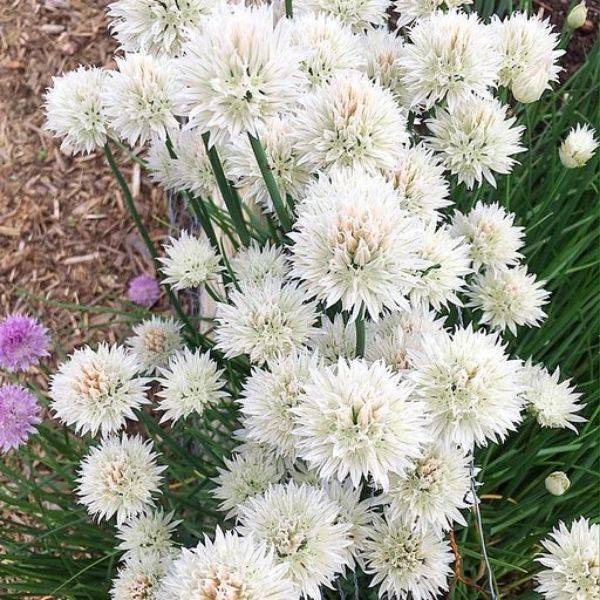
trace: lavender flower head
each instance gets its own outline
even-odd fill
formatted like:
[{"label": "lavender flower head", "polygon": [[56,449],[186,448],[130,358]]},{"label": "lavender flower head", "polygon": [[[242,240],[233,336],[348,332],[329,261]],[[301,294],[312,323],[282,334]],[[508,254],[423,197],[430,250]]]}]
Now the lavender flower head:
[{"label": "lavender flower head", "polygon": [[26,369],[31,366],[36,365],[42,357],[49,355],[48,349],[50,342],[47,329],[34,318],[13,313],[0,322],[0,367],[12,372]]},{"label": "lavender flower head", "polygon": [[30,434],[36,431],[35,425],[41,422],[39,415],[40,407],[35,396],[22,386],[11,384],[6,384],[0,387],[0,452],[6,452],[13,448],[17,448],[26,442]]},{"label": "lavender flower head", "polygon": [[157,302],[160,296],[160,287],[158,281],[153,277],[143,274],[136,277],[129,282],[128,291],[128,299],[135,303],[149,308]]}]

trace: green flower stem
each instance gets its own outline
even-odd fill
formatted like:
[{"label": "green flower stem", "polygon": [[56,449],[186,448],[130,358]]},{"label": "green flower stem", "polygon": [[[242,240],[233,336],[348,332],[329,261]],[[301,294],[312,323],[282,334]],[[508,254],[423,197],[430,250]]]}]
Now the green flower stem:
[{"label": "green flower stem", "polygon": [[275,211],[284,230],[289,232],[292,224],[287,209],[281,196],[263,147],[259,139],[248,133],[251,146],[266,186],[274,206]]},{"label": "green flower stem", "polygon": [[218,303],[222,303],[225,301],[217,291],[207,282],[205,285],[205,288],[210,297],[216,302]]},{"label": "green flower stem", "polygon": [[356,348],[355,353],[357,358],[361,358],[364,356],[366,336],[365,327],[365,321],[362,312],[355,321],[356,341]]},{"label": "green flower stem", "polygon": [[134,162],[135,162],[145,169],[147,169],[148,165],[146,161],[141,158],[131,150],[128,146],[124,144],[119,140],[115,138],[111,138],[111,141]]},{"label": "green flower stem", "polygon": [[[216,250],[219,251],[218,242],[209,216],[207,212],[202,199],[198,199],[189,190],[184,190],[184,194],[187,200],[189,205],[192,209],[211,243]],[[171,159],[176,160],[177,158],[172,142],[169,136],[167,134],[166,147]]]},{"label": "green flower stem", "polygon": [[[117,181],[122,191],[127,207],[142,238],[153,260],[157,272],[161,271],[161,265],[158,259],[158,253],[141,218],[137,209],[128,185],[116,162],[113,154],[107,142],[104,147],[104,152],[111,170]],[[182,307],[177,297],[168,285],[163,284],[166,290],[171,305],[179,318],[188,330],[194,341],[199,342],[203,345],[207,345],[207,341],[203,335],[198,332],[189,319]]]},{"label": "green flower stem", "polygon": [[217,238],[209,216],[207,212],[202,199],[198,198],[185,189],[184,193],[189,205],[196,216],[202,228],[205,232],[210,242],[214,249],[220,252]]},{"label": "green flower stem", "polygon": [[244,246],[248,246],[250,242],[250,238],[241,208],[241,204],[237,198],[232,192],[224,172],[217,150],[215,146],[209,147],[210,134],[205,132],[202,136],[209,160],[220,191],[233,222],[240,240]]},{"label": "green flower stem", "polygon": [[129,211],[140,234],[158,270],[160,269],[160,264],[158,261],[158,253],[138,212],[128,185],[116,162],[113,154],[107,142],[104,147],[104,152],[110,167],[122,191]]},{"label": "green flower stem", "polygon": [[293,11],[292,0],[285,0],[285,9],[286,17],[291,19],[293,16]]}]

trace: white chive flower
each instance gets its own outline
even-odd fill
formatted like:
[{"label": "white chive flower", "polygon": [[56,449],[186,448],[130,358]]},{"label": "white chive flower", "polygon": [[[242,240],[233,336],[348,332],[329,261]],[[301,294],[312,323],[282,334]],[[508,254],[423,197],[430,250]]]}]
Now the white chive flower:
[{"label": "white chive flower", "polygon": [[108,122],[102,111],[102,89],[108,73],[102,69],[80,67],[59,77],[54,77],[52,87],[48,89],[44,97],[47,122],[44,127],[56,136],[62,138],[61,150],[68,154],[89,153],[101,147],[106,143],[109,130]]},{"label": "white chive flower", "polygon": [[307,485],[291,483],[272,485],[263,495],[252,498],[240,507],[240,533],[273,547],[277,563],[288,568],[287,573],[304,597],[316,600],[321,598],[320,586],[324,585],[330,587],[335,577],[351,564],[350,547],[352,543],[350,535],[351,524],[339,521],[339,506],[329,499],[324,491]]},{"label": "white chive flower", "polygon": [[211,600],[215,599],[274,600],[299,600],[299,594],[288,577],[285,566],[276,563],[276,558],[272,549],[263,542],[258,542],[252,538],[239,536],[236,532],[223,532],[217,527],[213,542],[207,536],[194,549],[184,549],[178,558],[174,561],[165,577],[157,600],[189,600],[193,598]]},{"label": "white chive flower", "polygon": [[453,235],[462,237],[470,246],[470,255],[475,271],[484,268],[498,268],[515,265],[523,257],[519,250],[523,247],[524,228],[514,225],[515,215],[508,212],[497,203],[485,204],[479,201],[471,211],[467,214],[456,211],[452,220],[452,231]]},{"label": "white chive flower", "polygon": [[390,481],[390,491],[382,497],[382,502],[389,503],[389,515],[391,519],[406,517],[425,528],[431,527],[439,534],[451,528],[455,522],[466,526],[466,522],[460,511],[469,507],[468,496],[471,488],[469,457],[464,451],[453,445],[436,442],[428,448],[423,457],[417,459],[412,469],[403,477],[393,476]]},{"label": "white chive flower", "polygon": [[351,312],[354,320],[364,309],[374,321],[384,309],[396,310],[408,307],[406,296],[414,280],[412,272],[424,264],[417,255],[420,245],[419,236],[420,228],[417,222],[400,209],[398,196],[390,184],[380,175],[370,175],[362,171],[336,170],[310,187],[304,200],[299,206],[295,230],[289,237],[295,242],[292,248],[292,275],[301,279],[306,289],[329,307],[340,301],[343,309]]},{"label": "white chive flower", "polygon": [[544,568],[536,577],[538,585],[536,591],[540,592],[547,600],[597,600],[600,596],[600,560],[598,550],[600,546],[600,524],[591,524],[587,518],[582,517],[572,523],[570,528],[560,521],[547,538],[541,541],[545,551],[537,560]]},{"label": "white chive flower", "polygon": [[[285,201],[288,195],[294,199],[300,198],[307,184],[312,180],[312,176],[306,165],[299,164],[301,153],[294,147],[295,133],[289,121],[281,117],[274,117],[258,128],[259,137],[281,197]],[[270,212],[274,212],[273,204],[253,151],[247,136],[241,135],[234,138],[230,144],[227,165],[227,173],[239,191],[242,198],[248,203],[257,203]]]},{"label": "white chive flower", "polygon": [[165,276],[163,283],[171,285],[174,290],[182,290],[216,282],[221,269],[218,256],[206,237],[196,237],[184,230],[178,238],[171,237],[168,244],[164,246],[166,256],[158,259],[162,265],[162,271]]},{"label": "white chive flower", "polygon": [[158,493],[162,478],[161,473],[168,467],[156,465],[157,455],[150,440],[144,442],[140,436],[129,437],[124,434],[120,437],[112,436],[104,438],[98,446],[92,447],[80,465],[77,492],[81,504],[85,505],[89,513],[99,519],[109,519],[116,514],[117,525],[122,523],[154,505],[154,495]]},{"label": "white chive flower", "polygon": [[349,536],[353,542],[349,548],[355,561],[361,563],[361,552],[364,548],[373,520],[373,514],[371,510],[373,502],[371,498],[361,500],[361,488],[355,488],[348,478],[342,483],[332,479],[320,484],[330,500],[337,504],[339,511],[338,522],[350,524]]},{"label": "white chive flower", "polygon": [[406,335],[415,336],[435,335],[443,332],[444,318],[439,318],[436,313],[422,306],[420,307],[412,307],[405,311],[395,312],[388,314],[378,323],[372,326],[375,334],[385,336],[390,334],[399,327]]},{"label": "white chive flower", "polygon": [[177,79],[174,63],[168,59],[162,59],[140,54],[129,54],[124,57],[116,57],[117,70],[111,71],[105,81],[102,93],[103,111],[115,133],[132,146],[145,143],[154,135],[164,140],[171,131],[177,130],[179,126],[175,116],[178,106],[176,101],[181,85]]},{"label": "white chive flower", "polygon": [[300,163],[305,164],[314,171],[327,170],[333,167],[344,167],[363,168],[372,172],[381,169],[392,169],[399,159],[402,148],[408,141],[405,115],[398,105],[392,93],[359,73],[343,73],[335,76],[330,82],[319,87],[305,99],[303,108],[297,114],[294,125],[296,136],[296,150],[301,154]]},{"label": "white chive flower", "polygon": [[400,62],[404,47],[402,38],[398,36],[393,32],[388,31],[387,26],[375,29],[369,29],[362,36],[362,46],[366,61],[366,65],[363,69],[370,79],[391,92],[401,105],[408,105],[405,88],[403,68]]},{"label": "white chive flower", "polygon": [[[192,130],[184,129],[173,141],[175,152],[177,156],[174,178],[178,188],[188,190],[193,194],[206,201],[212,200],[219,207],[222,203],[222,197],[215,178],[202,137],[199,130]],[[219,156],[226,171],[228,167],[227,155],[222,148],[218,148]]]},{"label": "white chive flower", "polygon": [[481,184],[484,179],[495,187],[494,173],[508,174],[517,162],[512,156],[526,150],[520,143],[524,126],[515,125],[516,117],[507,117],[507,107],[496,100],[488,100],[472,96],[457,104],[451,109],[436,109],[434,116],[426,122],[431,134],[426,140],[431,148],[439,153],[444,166],[470,189]]},{"label": "white chive flower", "polygon": [[554,30],[549,20],[543,20],[537,15],[528,15],[523,12],[513,12],[502,20],[494,15],[491,22],[489,31],[494,45],[501,56],[501,63],[499,72],[500,80],[500,85],[513,88],[523,83],[522,78],[541,77],[541,83],[538,87],[538,98],[544,90],[550,87],[548,83],[558,81],[558,74],[562,68],[557,63],[558,58],[564,54],[564,50],[558,50],[559,37],[558,32]]},{"label": "white chive flower", "polygon": [[402,474],[409,468],[413,460],[421,455],[422,445],[428,441],[428,422],[423,403],[412,398],[413,387],[391,371],[381,362],[369,364],[359,359],[348,361],[341,358],[335,366],[311,370],[311,380],[306,383],[304,397],[294,412],[298,421],[294,433],[298,437],[297,452],[323,478],[335,478],[342,482],[348,475],[357,488],[363,479],[372,480],[384,488],[388,486],[390,474]]},{"label": "white chive flower", "polygon": [[595,138],[595,130],[586,124],[583,125],[579,124],[574,129],[573,127],[559,148],[559,156],[563,166],[570,169],[583,167],[593,156],[600,143]]},{"label": "white chive flower", "polygon": [[384,332],[379,333],[379,322],[368,328],[366,338],[365,350],[364,357],[369,362],[374,362],[380,360],[388,367],[395,372],[401,373],[410,369],[412,365],[409,356],[409,347],[411,343],[415,343],[414,337],[405,333],[401,327],[390,328],[386,328]]},{"label": "white chive flower", "polygon": [[239,290],[233,290],[230,295],[230,304],[221,303],[217,305],[216,317],[217,321],[216,334],[217,348],[224,351],[226,358],[248,354],[252,363],[262,364],[304,345],[315,331],[314,324],[317,320],[316,303],[308,300],[308,295],[293,283],[285,284],[279,279],[267,279],[261,284],[242,283]]},{"label": "white chive flower", "polygon": [[293,434],[295,420],[293,409],[300,403],[304,390],[304,385],[310,378],[311,369],[316,367],[321,362],[317,354],[302,351],[279,357],[269,363],[269,370],[255,368],[245,383],[241,396],[238,400],[243,423],[249,439],[266,445],[278,456],[296,459],[296,440]]},{"label": "white chive flower", "polygon": [[503,441],[521,420],[523,386],[520,381],[520,361],[509,359],[497,335],[474,331],[470,326],[466,329],[457,329],[453,334],[431,337],[412,358],[415,369],[408,376],[416,385],[415,393],[424,403],[430,415],[431,431],[435,438],[459,445],[468,450],[476,446],[486,446],[491,441]]},{"label": "white chive flower", "polygon": [[365,358],[370,362],[381,360],[393,371],[397,373],[401,373],[412,368],[409,349],[414,343],[419,348],[419,336],[413,336],[404,332],[400,327],[379,332],[378,323],[373,327],[369,328],[365,349]]},{"label": "white chive flower", "polygon": [[444,169],[437,156],[423,145],[419,145],[411,148],[404,149],[401,153],[397,163],[392,169],[384,172],[385,178],[390,181],[400,197],[400,207],[428,222],[432,221],[437,222],[441,217],[438,210],[453,204],[449,197],[449,185],[444,176]]},{"label": "white chive flower", "polygon": [[184,419],[193,414],[202,415],[206,408],[217,404],[229,394],[222,389],[226,383],[221,377],[223,372],[211,358],[209,354],[185,348],[171,356],[167,368],[159,368],[160,375],[157,379],[161,387],[157,393],[159,400],[158,409],[164,412],[160,422],[169,420],[174,421]]},{"label": "white chive flower", "polygon": [[[221,205],[221,195],[201,136],[198,130],[174,130],[170,132],[170,140],[175,157],[172,157],[165,140],[153,136],[148,149],[146,160],[151,179],[168,190],[187,190],[200,199],[207,201],[212,200],[216,205]],[[226,169],[227,161],[221,148],[219,148],[220,159]]]},{"label": "white chive flower", "polygon": [[587,420],[577,413],[583,409],[584,405],[580,403],[581,394],[575,392],[575,388],[571,385],[571,380],[560,381],[560,370],[558,366],[551,374],[543,365],[535,365],[528,361],[524,366],[521,373],[521,378],[525,387],[524,396],[529,411],[533,414],[537,421],[542,427],[555,428],[567,428],[577,432],[576,424]]},{"label": "white chive flower", "polygon": [[541,307],[548,302],[549,294],[544,288],[545,281],[537,281],[535,275],[528,273],[525,265],[512,268],[503,267],[495,269],[490,269],[481,274],[472,282],[468,291],[469,302],[467,306],[482,310],[480,322],[500,331],[508,329],[516,336],[517,326],[539,326],[546,316]]},{"label": "white chive flower", "polygon": [[410,298],[412,306],[421,305],[429,305],[438,311],[450,304],[463,305],[456,293],[462,292],[465,284],[465,277],[472,271],[468,245],[460,238],[453,237],[445,226],[436,229],[432,222],[423,232],[422,242],[418,255],[428,266],[421,270],[416,272],[416,281],[410,292]]},{"label": "white chive flower", "polygon": [[325,314],[321,318],[321,323],[319,328],[309,342],[309,346],[318,353],[323,360],[329,364],[336,363],[339,358],[355,358],[356,348],[356,335],[355,324],[351,321],[345,322],[343,315],[338,313],[331,321]]},{"label": "white chive flower", "polygon": [[400,62],[404,69],[404,81],[413,106],[421,106],[427,109],[446,99],[450,111],[460,103],[466,102],[474,95],[490,98],[490,89],[497,84],[500,56],[494,47],[486,26],[482,24],[476,13],[469,14],[453,11],[446,13],[437,11],[429,17],[418,20],[409,33],[410,42],[405,44]]},{"label": "white chive flower", "polygon": [[281,248],[268,243],[262,248],[253,242],[249,247],[241,248],[236,255],[229,260],[236,279],[241,285],[246,283],[260,285],[268,278],[283,279],[288,275],[290,268],[288,261]]},{"label": "white chive flower", "polygon": [[87,347],[75,350],[68,360],[61,365],[50,381],[49,395],[53,412],[63,423],[74,428],[77,433],[95,435],[100,431],[103,435],[116,432],[124,427],[127,419],[138,420],[134,412],[149,402],[146,395],[149,379],[138,376],[142,367],[133,355],[121,346],[101,344],[96,350]]},{"label": "white chive flower", "polygon": [[111,18],[110,29],[120,44],[121,48],[127,52],[140,52],[159,56],[163,55],[176,56],[181,53],[183,44],[188,40],[189,31],[201,25],[203,17],[211,13],[218,4],[217,0],[146,0],[142,2],[138,0],[117,0],[109,4],[108,16]]},{"label": "white chive flower", "polygon": [[429,528],[422,528],[410,523],[408,519],[400,518],[391,521],[387,519],[379,518],[371,529],[370,538],[367,542],[363,557],[366,563],[365,573],[373,575],[371,586],[379,585],[379,597],[386,595],[392,600],[404,600],[408,598],[416,600],[435,600],[440,594],[448,589],[448,579],[452,572],[450,565],[455,559],[449,544]]},{"label": "white chive flower", "polygon": [[155,316],[145,320],[133,327],[133,335],[125,341],[144,371],[151,374],[157,373],[161,367],[166,367],[171,357],[177,352],[183,348],[184,342],[180,332],[181,326],[175,319],[171,318],[164,319],[160,317]]},{"label": "white chive flower", "polygon": [[296,0],[294,7],[294,11],[300,15],[306,12],[323,13],[336,17],[346,25],[352,28],[354,32],[359,33],[374,26],[384,26],[387,21],[387,10],[389,3],[385,0]]},{"label": "white chive flower", "polygon": [[175,551],[175,545],[172,538],[173,531],[182,521],[173,520],[174,513],[164,513],[162,509],[144,512],[127,520],[118,526],[116,536],[121,541],[117,548],[125,552],[121,560],[126,561],[151,557],[158,559],[173,555]]},{"label": "white chive flower", "polygon": [[244,446],[241,452],[236,452],[231,459],[225,459],[225,468],[217,467],[218,475],[214,481],[216,486],[211,493],[220,501],[219,510],[226,512],[226,518],[232,518],[239,515],[240,505],[247,500],[266,491],[271,484],[279,483],[285,473],[282,463],[257,445]]},{"label": "white chive flower", "polygon": [[382,360],[393,371],[400,373],[411,369],[413,365],[411,357],[414,351],[420,349],[423,344],[427,344],[430,336],[443,334],[442,320],[436,321],[434,314],[422,309],[413,309],[408,312],[392,313],[383,318],[379,323],[373,324],[368,327],[366,337],[365,358],[371,362]]},{"label": "white chive flower", "polygon": [[362,52],[360,36],[354,34],[351,29],[337,18],[325,13],[307,13],[294,20],[291,40],[293,45],[297,47],[306,55],[300,63],[300,67],[308,79],[310,88],[317,86],[330,80],[333,75],[341,71],[360,69],[364,66],[365,59]]},{"label": "white chive flower", "polygon": [[[172,157],[164,139],[161,139],[157,136],[153,136],[150,141],[146,157],[146,163],[148,172],[152,181],[160,185],[167,190],[175,191],[179,189],[177,178],[177,160]],[[171,141],[176,140],[179,136],[179,132],[171,131]]]},{"label": "white chive flower", "polygon": [[150,554],[129,559],[119,568],[116,576],[113,580],[109,593],[111,600],[158,600],[161,581],[168,569],[169,559]]},{"label": "white chive flower", "polygon": [[457,8],[463,5],[472,4],[472,0],[393,0],[394,10],[399,14],[396,23],[398,28],[402,27],[411,23],[416,20],[431,16],[437,11],[445,8],[452,9]]},{"label": "white chive flower", "polygon": [[189,118],[188,126],[210,133],[210,144],[227,141],[231,136],[249,133],[256,135],[258,126],[295,104],[303,80],[299,67],[299,54],[290,44],[290,24],[283,18],[274,26],[273,10],[270,6],[250,7],[239,5],[222,7],[204,20],[201,29],[191,33],[182,58],[178,59],[179,78],[185,89],[181,94],[182,114]]}]

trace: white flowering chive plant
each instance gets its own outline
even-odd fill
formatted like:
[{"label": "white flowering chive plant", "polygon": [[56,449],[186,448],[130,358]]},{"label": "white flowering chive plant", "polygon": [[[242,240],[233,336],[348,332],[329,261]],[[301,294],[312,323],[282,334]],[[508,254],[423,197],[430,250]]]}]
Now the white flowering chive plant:
[{"label": "white flowering chive plant", "polygon": [[[69,155],[103,150],[154,264],[172,312],[156,308],[160,293],[151,277],[139,276],[129,286],[131,335],[120,344],[78,348],[52,372],[44,400],[55,423],[40,423],[32,394],[14,384],[0,389],[0,447],[6,451],[23,444],[38,426],[41,434],[22,450],[29,478],[19,477],[11,453],[1,471],[9,481],[0,498],[23,515],[1,535],[5,597],[41,596],[127,600],[464,599],[545,597],[551,600],[599,599],[599,529],[593,491],[597,483],[597,409],[591,361],[596,325],[594,210],[597,96],[590,84],[600,71],[597,53],[557,92],[563,45],[547,19],[520,11],[489,14],[490,4],[409,0],[293,0],[254,7],[211,0],[113,0],[108,15],[120,48],[114,71],[83,67],[56,77],[46,96],[47,125]],[[184,199],[196,226],[175,233],[158,248],[137,211],[116,153],[144,165],[152,181]],[[10,322],[0,330],[0,360],[12,372],[29,366],[27,335],[47,335]],[[568,483],[558,495],[547,481],[560,468]],[[200,293],[201,314],[189,310],[189,292]]]}]

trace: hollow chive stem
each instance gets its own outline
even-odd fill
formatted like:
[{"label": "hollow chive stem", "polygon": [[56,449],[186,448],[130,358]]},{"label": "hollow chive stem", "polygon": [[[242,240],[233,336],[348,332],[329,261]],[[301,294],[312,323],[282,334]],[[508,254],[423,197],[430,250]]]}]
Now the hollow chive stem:
[{"label": "hollow chive stem", "polygon": [[260,139],[249,133],[248,135],[253,152],[257,161],[258,165],[279,220],[284,230],[289,231],[292,225],[291,220],[286,207],[279,190]]}]

